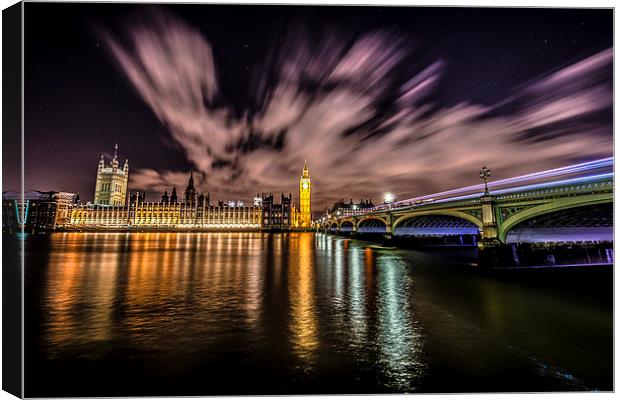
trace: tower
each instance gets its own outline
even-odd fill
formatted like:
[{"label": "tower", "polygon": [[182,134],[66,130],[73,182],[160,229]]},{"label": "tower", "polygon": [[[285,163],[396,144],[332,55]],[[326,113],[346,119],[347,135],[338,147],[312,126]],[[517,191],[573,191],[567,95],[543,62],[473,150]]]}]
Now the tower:
[{"label": "tower", "polygon": [[190,178],[189,176],[188,184],[185,190],[185,202],[190,204],[194,204],[196,199],[196,191],[194,187],[193,172],[193,168],[190,173]]},{"label": "tower", "polygon": [[312,218],[311,217],[311,182],[308,169],[306,161],[304,161],[304,168],[300,179],[299,186],[299,207],[298,211],[299,217],[299,227],[304,228],[310,227]]},{"label": "tower", "polygon": [[110,164],[106,165],[103,153],[98,164],[95,192],[93,203],[102,205],[123,206],[126,201],[126,193],[128,180],[129,168],[128,160],[125,161],[123,168],[119,168],[118,153],[118,143],[115,147],[114,156]]}]

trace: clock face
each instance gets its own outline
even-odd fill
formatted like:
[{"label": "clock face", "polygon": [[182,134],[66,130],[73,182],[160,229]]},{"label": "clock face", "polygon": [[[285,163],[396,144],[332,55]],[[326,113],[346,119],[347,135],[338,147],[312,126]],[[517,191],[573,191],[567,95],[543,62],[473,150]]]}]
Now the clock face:
[{"label": "clock face", "polygon": [[307,182],[303,182],[302,184],[302,188],[304,189],[308,189],[309,186]]}]

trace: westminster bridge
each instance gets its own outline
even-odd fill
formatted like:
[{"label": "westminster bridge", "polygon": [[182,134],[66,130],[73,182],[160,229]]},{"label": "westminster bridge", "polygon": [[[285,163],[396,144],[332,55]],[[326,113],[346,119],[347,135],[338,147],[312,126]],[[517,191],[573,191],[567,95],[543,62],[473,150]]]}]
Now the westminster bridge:
[{"label": "westminster bridge", "polygon": [[[345,215],[328,215],[319,222],[318,228],[326,232],[362,237],[379,236],[385,243],[405,239],[435,244],[439,238],[445,243],[474,246],[481,250],[481,259],[488,256],[495,264],[498,258],[519,264],[516,247],[526,245],[539,247],[562,246],[597,246],[598,258],[611,262],[613,258],[612,244],[613,240],[613,157],[600,160],[493,182],[486,186],[486,175],[484,184],[385,204],[369,209],[354,211]],[[450,237],[452,242],[444,241]]]}]

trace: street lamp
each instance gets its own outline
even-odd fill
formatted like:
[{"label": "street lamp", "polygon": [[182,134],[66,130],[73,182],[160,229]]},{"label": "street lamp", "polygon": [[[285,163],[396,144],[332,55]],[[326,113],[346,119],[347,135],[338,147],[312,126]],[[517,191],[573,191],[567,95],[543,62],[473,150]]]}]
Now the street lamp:
[{"label": "street lamp", "polygon": [[491,173],[492,171],[485,166],[483,166],[479,173],[480,177],[480,178],[484,180],[485,189],[484,193],[485,195],[489,195],[488,187],[487,183],[488,179],[491,175]]},{"label": "street lamp", "polygon": [[387,204],[391,203],[395,201],[395,196],[391,193],[385,193],[384,198],[384,203]]}]

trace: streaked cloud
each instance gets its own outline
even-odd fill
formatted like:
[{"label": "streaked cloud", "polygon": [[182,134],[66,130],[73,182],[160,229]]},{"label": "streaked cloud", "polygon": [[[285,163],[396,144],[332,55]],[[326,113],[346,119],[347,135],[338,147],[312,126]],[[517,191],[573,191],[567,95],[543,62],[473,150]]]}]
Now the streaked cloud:
[{"label": "streaked cloud", "polygon": [[[199,188],[212,192],[212,199],[249,198],[257,191],[294,192],[303,161],[307,157],[314,184],[315,212],[339,198],[381,197],[383,191],[391,191],[401,198],[476,183],[477,172],[482,164],[490,166],[498,178],[561,166],[580,160],[612,155],[612,49],[607,50],[526,83],[506,94],[504,100],[492,105],[465,102],[442,107],[432,102],[433,89],[448,71],[446,60],[437,60],[415,71],[406,66],[413,55],[406,39],[394,32],[370,32],[355,39],[326,30],[318,41],[297,31],[292,32],[265,64],[256,67],[259,74],[255,102],[259,107],[240,114],[216,101],[219,92],[216,63],[210,42],[198,29],[171,15],[158,13],[129,28],[128,37],[118,37],[108,31],[104,33],[108,48],[137,91],[169,131],[172,138],[199,172]],[[169,171],[154,158],[152,167],[131,173],[131,187],[158,193],[176,183],[177,189],[186,183],[187,171]]]}]

